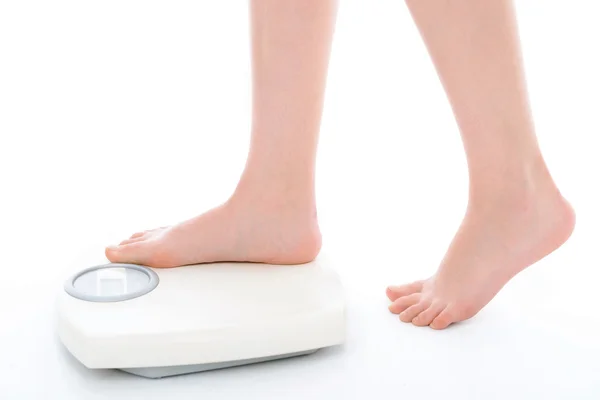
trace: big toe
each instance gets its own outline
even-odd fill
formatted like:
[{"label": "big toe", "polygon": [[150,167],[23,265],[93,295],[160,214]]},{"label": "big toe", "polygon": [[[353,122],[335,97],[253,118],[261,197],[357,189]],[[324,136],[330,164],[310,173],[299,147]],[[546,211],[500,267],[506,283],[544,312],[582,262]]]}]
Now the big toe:
[{"label": "big toe", "polygon": [[147,241],[134,241],[132,242],[124,243],[117,246],[110,246],[105,249],[105,254],[108,260],[113,263],[127,263],[147,265],[151,252],[151,247]]},{"label": "big toe", "polygon": [[437,330],[445,329],[450,325],[455,322],[449,307],[447,307],[438,314],[433,320],[429,326],[434,329]]}]

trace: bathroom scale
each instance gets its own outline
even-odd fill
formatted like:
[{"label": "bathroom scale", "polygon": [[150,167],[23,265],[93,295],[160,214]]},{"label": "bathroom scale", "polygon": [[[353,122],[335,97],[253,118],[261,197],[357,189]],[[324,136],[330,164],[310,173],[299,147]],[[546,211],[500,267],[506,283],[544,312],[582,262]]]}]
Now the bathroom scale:
[{"label": "bathroom scale", "polygon": [[153,269],[142,265],[109,263],[85,268],[69,277],[59,292],[57,304],[57,333],[65,348],[84,366],[91,369],[118,369],[147,378],[158,378],[237,366],[309,354],[323,348],[343,344],[346,325],[344,293],[339,277],[322,257],[310,263],[299,265],[276,265],[249,263],[211,263],[164,269]]}]

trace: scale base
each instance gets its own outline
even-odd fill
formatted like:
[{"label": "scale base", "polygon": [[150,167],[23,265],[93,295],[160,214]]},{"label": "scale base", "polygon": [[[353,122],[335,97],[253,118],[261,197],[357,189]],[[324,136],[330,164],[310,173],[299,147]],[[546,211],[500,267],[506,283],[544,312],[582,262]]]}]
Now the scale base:
[{"label": "scale base", "polygon": [[142,377],[154,379],[179,375],[182,375],[213,370],[223,369],[227,368],[276,360],[307,355],[314,353],[320,349],[314,349],[312,350],[273,356],[248,359],[216,363],[160,367],[134,368],[121,369],[122,371]]}]

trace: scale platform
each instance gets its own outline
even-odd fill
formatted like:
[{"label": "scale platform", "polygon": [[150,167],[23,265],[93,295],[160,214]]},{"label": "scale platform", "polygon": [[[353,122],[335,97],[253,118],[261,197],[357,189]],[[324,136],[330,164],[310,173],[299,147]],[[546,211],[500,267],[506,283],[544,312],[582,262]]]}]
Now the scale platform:
[{"label": "scale platform", "polygon": [[58,297],[57,329],[60,340],[72,355],[89,369],[120,369],[130,373],[150,378],[156,378],[224,368],[309,354],[321,348],[343,344],[345,337],[345,304],[342,286],[337,275],[321,258],[307,264],[288,266],[242,263],[222,263],[195,265],[169,269],[154,269],[132,264],[107,264],[85,269],[77,273],[66,282]]}]

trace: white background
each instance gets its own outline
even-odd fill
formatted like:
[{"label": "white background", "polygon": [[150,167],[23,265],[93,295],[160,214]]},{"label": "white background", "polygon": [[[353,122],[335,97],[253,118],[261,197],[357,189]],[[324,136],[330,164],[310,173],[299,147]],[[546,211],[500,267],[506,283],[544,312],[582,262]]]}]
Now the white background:
[{"label": "white background", "polygon": [[234,187],[245,161],[249,128],[249,46],[246,2],[218,1],[0,1],[0,389],[0,399],[304,399],[371,398],[466,399],[600,399],[599,227],[600,223],[600,77],[600,8],[595,1],[522,0],[517,3],[530,90],[540,141],[556,181],[578,212],[578,226],[567,245],[515,278],[485,310],[473,320],[440,333],[403,324],[387,311],[386,285],[425,277],[434,271],[462,216],[466,200],[467,179],[461,141],[441,87],[403,1],[342,1],[334,45],[318,161],[318,201],[325,246],[343,280],[348,295],[349,337],[346,346],[299,359],[156,381],[145,380],[117,372],[91,372],[78,365],[62,349],[53,334],[53,300],[69,269],[103,261],[103,247],[136,231],[183,220],[225,200]]}]

